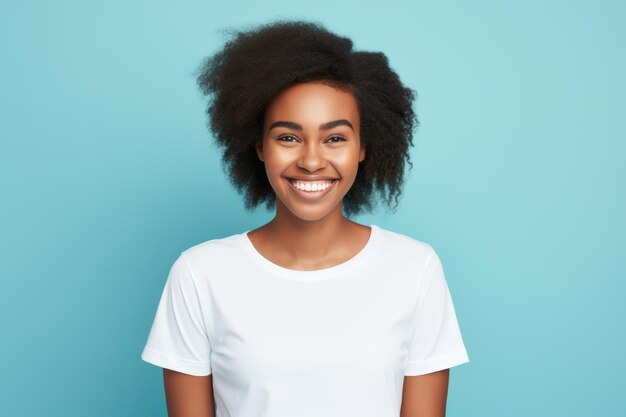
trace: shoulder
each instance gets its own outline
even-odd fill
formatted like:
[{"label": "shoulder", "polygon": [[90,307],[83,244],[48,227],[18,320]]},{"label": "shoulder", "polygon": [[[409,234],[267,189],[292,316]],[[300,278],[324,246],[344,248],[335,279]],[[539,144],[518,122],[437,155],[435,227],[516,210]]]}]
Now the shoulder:
[{"label": "shoulder", "polygon": [[404,233],[379,228],[377,238],[374,263],[384,274],[388,283],[395,278],[401,282],[400,286],[407,294],[412,295],[419,293],[426,285],[432,275],[433,267],[438,264],[438,257],[431,244]]},{"label": "shoulder", "polygon": [[192,269],[213,269],[218,268],[222,265],[232,265],[233,261],[241,258],[241,243],[242,233],[218,238],[214,238],[191,246],[181,252],[179,259],[184,259],[185,263]]},{"label": "shoulder", "polygon": [[411,259],[420,263],[427,263],[429,259],[436,255],[435,251],[430,244],[408,235],[376,226],[378,228],[379,242],[379,250],[384,253],[393,254],[396,256],[408,257]]}]

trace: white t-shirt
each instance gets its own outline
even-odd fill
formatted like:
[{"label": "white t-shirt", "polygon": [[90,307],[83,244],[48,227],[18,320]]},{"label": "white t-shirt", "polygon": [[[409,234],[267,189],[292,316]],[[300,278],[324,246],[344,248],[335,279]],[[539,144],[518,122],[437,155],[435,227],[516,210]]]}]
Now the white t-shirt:
[{"label": "white t-shirt", "polygon": [[404,376],[426,374],[469,362],[440,260],[431,246],[407,236],[371,225],[371,234],[364,248],[352,258],[336,266],[312,271],[291,270],[271,262],[255,249],[246,232],[198,244],[182,252],[172,266],[141,358],[157,366],[196,376],[212,375],[217,417],[399,417]]}]

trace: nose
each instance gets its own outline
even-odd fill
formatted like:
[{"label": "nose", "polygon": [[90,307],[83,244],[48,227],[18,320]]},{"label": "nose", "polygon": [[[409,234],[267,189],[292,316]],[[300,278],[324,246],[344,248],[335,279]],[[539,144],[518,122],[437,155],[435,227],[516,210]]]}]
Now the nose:
[{"label": "nose", "polygon": [[301,168],[305,169],[309,171],[315,171],[325,167],[326,165],[326,160],[320,145],[314,141],[311,141],[301,148],[301,153],[297,161],[297,166]]}]

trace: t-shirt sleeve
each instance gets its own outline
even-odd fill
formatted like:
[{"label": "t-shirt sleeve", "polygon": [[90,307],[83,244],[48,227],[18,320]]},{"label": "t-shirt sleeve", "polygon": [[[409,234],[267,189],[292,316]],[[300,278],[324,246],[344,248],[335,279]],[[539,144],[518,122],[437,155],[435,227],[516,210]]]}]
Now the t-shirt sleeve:
[{"label": "t-shirt sleeve", "polygon": [[404,375],[410,376],[427,374],[469,362],[468,355],[462,338],[451,296],[439,257],[433,251],[426,267],[424,278],[425,291],[418,299],[416,322],[409,348],[408,362]]},{"label": "t-shirt sleeve", "polygon": [[184,254],[181,254],[171,268],[160,299],[155,317],[145,346],[141,355],[142,360],[160,367],[196,376],[205,376],[212,373],[210,358],[211,349],[206,326],[203,318],[201,302],[194,280],[184,258]]}]

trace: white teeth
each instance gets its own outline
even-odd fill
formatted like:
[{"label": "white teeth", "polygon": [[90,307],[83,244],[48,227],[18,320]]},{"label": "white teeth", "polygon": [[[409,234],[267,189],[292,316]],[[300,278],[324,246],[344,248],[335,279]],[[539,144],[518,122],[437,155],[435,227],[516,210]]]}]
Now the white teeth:
[{"label": "white teeth", "polygon": [[333,180],[319,181],[311,181],[293,180],[289,180],[294,187],[300,190],[305,191],[313,192],[322,191],[331,186]]}]

